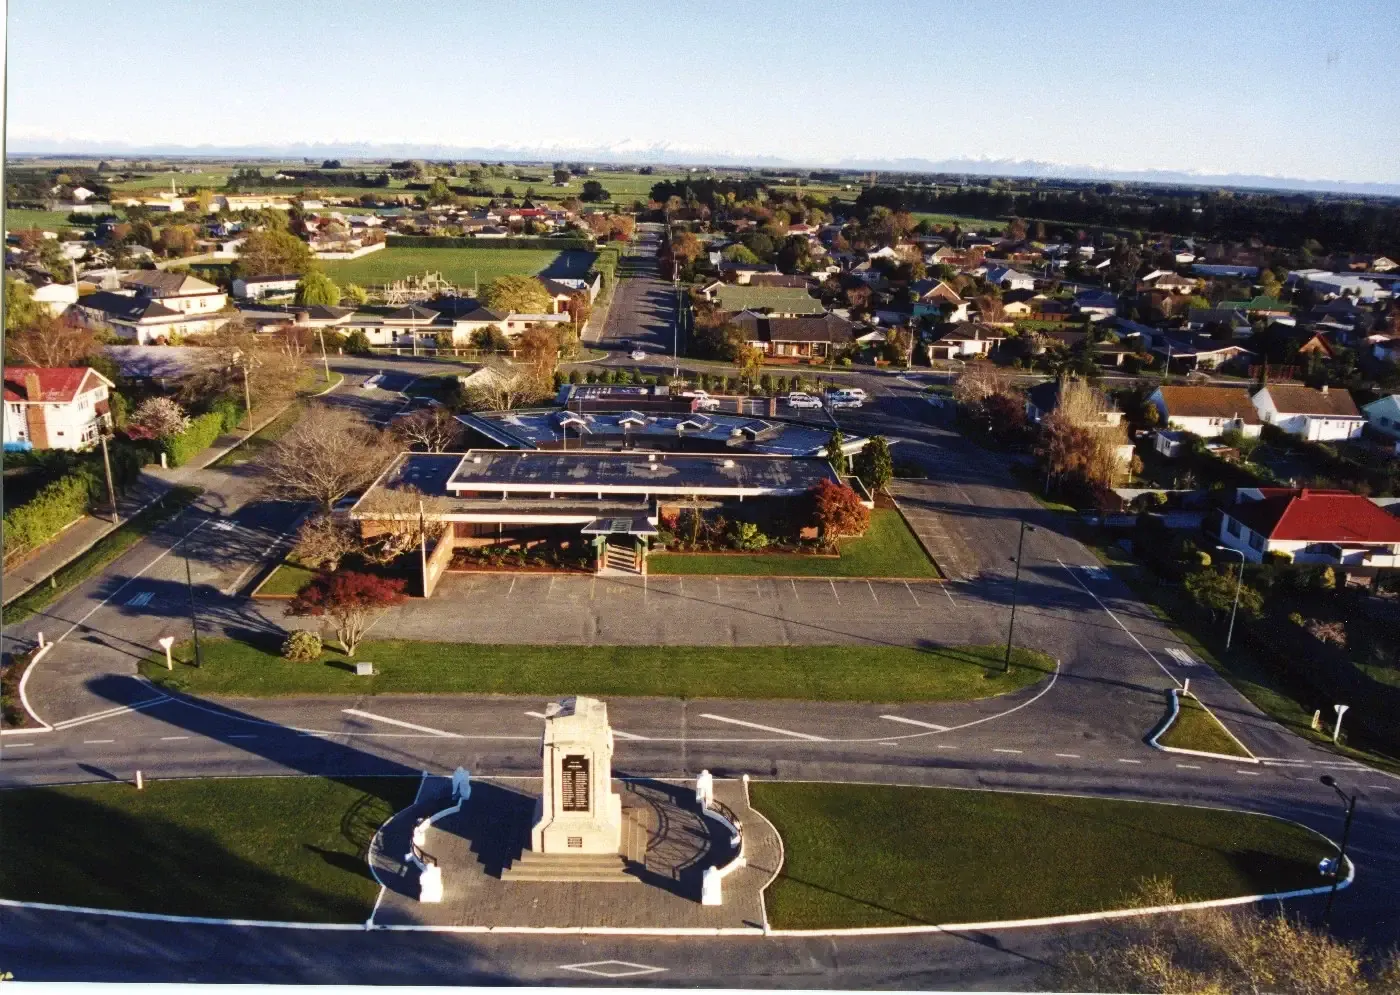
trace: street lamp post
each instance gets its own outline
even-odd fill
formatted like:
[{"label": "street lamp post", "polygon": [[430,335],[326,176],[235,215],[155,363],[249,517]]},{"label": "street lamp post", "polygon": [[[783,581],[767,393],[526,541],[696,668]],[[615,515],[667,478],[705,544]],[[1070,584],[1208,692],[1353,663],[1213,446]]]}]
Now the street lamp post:
[{"label": "street lamp post", "polygon": [[1027,532],[1034,532],[1035,528],[1022,520],[1020,526],[1017,555],[1014,560],[1016,566],[1014,575],[1011,604],[1011,612],[1006,646],[1003,665],[1003,672],[1008,672],[1013,639],[1018,595],[1019,579],[1025,536]]},{"label": "street lamp post", "polygon": [[327,355],[324,340],[323,329],[318,328],[317,333],[322,357],[326,384],[330,383],[330,376]]},{"label": "street lamp post", "polygon": [[192,575],[188,547],[184,552],[189,602],[190,618],[192,629],[196,668],[202,667],[202,659],[199,638],[199,631],[197,618],[195,596],[192,581]]},{"label": "street lamp post", "polygon": [[1346,805],[1343,832],[1339,848],[1339,853],[1333,868],[1333,879],[1324,913],[1324,924],[1329,924],[1332,907],[1346,860],[1346,851],[1355,808],[1359,794],[1355,793],[1349,796],[1343,792],[1332,775],[1324,775],[1319,779],[1323,785],[1331,787]]},{"label": "street lamp post", "polygon": [[1230,622],[1227,634],[1226,650],[1230,650],[1242,584],[1243,568],[1245,561],[1245,557],[1242,551],[1223,545],[1216,545],[1216,550],[1220,552],[1228,552],[1239,556],[1240,560],[1239,572],[1237,576],[1237,582],[1231,614]]}]

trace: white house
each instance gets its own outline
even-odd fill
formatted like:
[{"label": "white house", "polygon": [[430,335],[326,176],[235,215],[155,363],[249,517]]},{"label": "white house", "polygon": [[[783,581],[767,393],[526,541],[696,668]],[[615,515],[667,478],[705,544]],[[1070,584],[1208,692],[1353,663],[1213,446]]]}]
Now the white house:
[{"label": "white house", "polygon": [[10,366],[4,370],[3,401],[3,444],[6,451],[38,449],[83,449],[95,443],[102,426],[110,422],[109,392],[114,385],[95,370],[85,367],[48,368]]},{"label": "white house", "polygon": [[1253,397],[1255,407],[1263,421],[1304,439],[1315,441],[1349,439],[1361,436],[1365,421],[1346,389],[1332,391],[1326,385],[1319,389],[1296,385],[1282,385],[1270,384],[1259,390]]},{"label": "white house", "polygon": [[1373,429],[1393,438],[1400,438],[1400,394],[1391,394],[1363,407],[1366,419]]},{"label": "white house", "polygon": [[193,276],[156,270],[136,270],[119,277],[120,288],[147,299],[158,301],[164,306],[185,315],[210,314],[222,310],[228,303],[228,296],[216,286]]},{"label": "white house", "polygon": [[44,304],[49,313],[56,317],[63,313],[79,299],[79,288],[75,285],[58,283],[54,282],[35,288],[32,293],[32,299],[36,302]]},{"label": "white house", "polygon": [[1161,386],[1147,400],[1158,409],[1161,423],[1169,427],[1185,430],[1203,438],[1215,438],[1228,431],[1237,430],[1247,437],[1257,437],[1262,429],[1262,421],[1247,391],[1238,387],[1180,386]]},{"label": "white house", "polygon": [[1004,333],[995,327],[975,322],[962,322],[945,331],[928,345],[929,359],[962,359],[986,356],[1005,339]]},{"label": "white house", "polygon": [[990,266],[985,272],[984,279],[993,286],[999,287],[1004,290],[1033,290],[1035,286],[1035,278],[1029,275],[1004,266]]},{"label": "white house", "polygon": [[1400,566],[1400,519],[1377,506],[1367,497],[1343,491],[1277,488],[1242,488],[1237,491],[1237,503],[1223,510],[1218,535],[1221,543],[1239,551],[1249,562],[1261,562],[1270,553],[1285,555],[1294,562],[1377,568]]},{"label": "white house", "polygon": [[260,300],[268,296],[295,292],[301,277],[295,274],[285,274],[234,279],[232,286],[233,292],[236,297],[246,300]]}]

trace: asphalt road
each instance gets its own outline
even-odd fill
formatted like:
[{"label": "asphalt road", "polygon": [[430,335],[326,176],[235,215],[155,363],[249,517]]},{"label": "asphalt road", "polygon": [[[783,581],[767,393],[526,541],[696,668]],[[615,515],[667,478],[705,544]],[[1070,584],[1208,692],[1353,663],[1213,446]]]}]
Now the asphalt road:
[{"label": "asphalt road", "polygon": [[[533,612],[517,612],[518,641],[538,640],[532,621],[572,610],[581,621],[636,610],[757,617],[808,643],[818,619],[839,623],[829,642],[924,638],[942,643],[989,641],[1006,629],[1014,549],[1022,520],[1038,527],[1027,539],[1017,615],[1018,642],[1048,647],[1063,661],[1054,682],[986,702],[892,707],[765,701],[612,701],[619,774],[685,776],[706,767],[718,774],[1047,790],[1253,809],[1297,820],[1336,837],[1340,820],[1335,798],[1316,778],[1326,772],[1365,795],[1352,836],[1359,880],[1339,901],[1333,923],[1346,934],[1382,944],[1400,937],[1393,898],[1400,875],[1400,780],[1362,768],[1281,731],[1207,669],[1166,652],[1180,644],[1124,586],[1084,568],[1094,560],[1010,479],[1005,464],[944,426],[913,385],[894,374],[851,373],[874,397],[869,407],[836,416],[849,433],[881,432],[932,473],[917,500],[950,523],[960,562],[959,579],[928,596],[870,584],[870,604],[849,601],[802,607],[821,585],[743,589],[744,578],[687,593],[653,579],[642,589],[608,591],[603,607],[580,589],[532,591]],[[331,774],[449,771],[461,763],[480,773],[532,773],[538,762],[539,700],[427,697],[193,701],[165,696],[129,676],[160,635],[184,636],[186,552],[203,624],[230,632],[273,625],[275,617],[232,593],[289,529],[302,509],[263,500],[250,469],[207,471],[205,501],[6,638],[23,643],[41,629],[61,643],[35,672],[30,691],[58,731],[6,737],[0,748],[0,786],[132,777],[135,768],[155,777],[304,773]],[[636,983],[787,986],[1016,988],[1033,986],[1048,945],[1082,935],[1083,929],[1011,931],[991,936],[825,941],[688,941],[261,932],[4,910],[0,944],[6,967],[25,979],[484,982],[603,980],[576,965],[617,958],[660,970],[625,979]],[[1151,750],[1141,742],[1169,687],[1186,678],[1266,762],[1183,761]],[[404,403],[394,390],[361,391],[357,379],[384,368],[406,376],[443,369],[436,361],[342,359],[335,366],[354,375],[329,401],[354,405],[380,420]],[[659,344],[667,325],[643,277],[620,286],[617,335]],[[407,635],[416,625],[470,640],[472,619],[439,597],[393,622]],[[515,590],[505,579],[472,602],[498,622]]]}]

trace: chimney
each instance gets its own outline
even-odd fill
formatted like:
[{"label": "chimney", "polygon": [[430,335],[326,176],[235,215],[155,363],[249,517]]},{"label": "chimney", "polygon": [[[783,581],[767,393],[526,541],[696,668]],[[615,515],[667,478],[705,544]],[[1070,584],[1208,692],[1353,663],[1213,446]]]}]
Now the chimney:
[{"label": "chimney", "polygon": [[40,380],[36,372],[30,371],[25,374],[24,381],[26,400],[33,402],[38,402],[41,398],[41,389]]},{"label": "chimney", "polygon": [[40,382],[37,372],[30,371],[25,374],[24,381],[26,399],[29,403],[24,408],[28,439],[34,449],[41,450],[50,448],[44,404],[40,403],[42,396]]}]

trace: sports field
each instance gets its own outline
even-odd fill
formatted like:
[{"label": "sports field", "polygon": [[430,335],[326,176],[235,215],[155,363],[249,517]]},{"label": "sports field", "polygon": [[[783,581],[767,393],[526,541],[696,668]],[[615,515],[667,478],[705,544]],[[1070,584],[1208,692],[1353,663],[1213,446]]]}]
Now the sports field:
[{"label": "sports field", "polygon": [[322,263],[326,274],[340,285],[354,283],[367,287],[384,285],[409,275],[420,275],[429,271],[441,273],[443,278],[461,286],[483,285],[503,275],[539,275],[558,278],[577,278],[586,274],[596,257],[594,253],[578,250],[561,251],[524,249],[471,248],[464,249],[406,248],[392,247],[355,260]]},{"label": "sports field", "polygon": [[[68,212],[35,210],[9,208],[4,211],[5,220],[4,224],[6,231],[13,232],[34,228],[55,231],[81,227],[81,226],[68,221]],[[91,227],[95,219],[87,221],[87,227]]]}]

